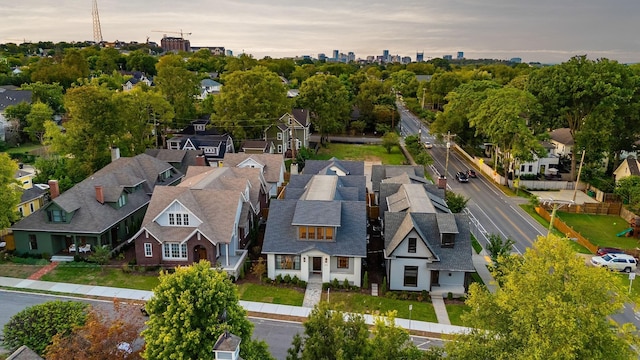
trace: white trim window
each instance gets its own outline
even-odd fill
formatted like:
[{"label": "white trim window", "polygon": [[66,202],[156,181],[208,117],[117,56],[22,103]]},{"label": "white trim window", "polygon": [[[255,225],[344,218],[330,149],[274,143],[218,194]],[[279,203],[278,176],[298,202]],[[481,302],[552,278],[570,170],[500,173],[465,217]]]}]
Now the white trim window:
[{"label": "white trim window", "polygon": [[278,132],[277,135],[277,140],[283,140],[283,136],[282,132]]},{"label": "white trim window", "polygon": [[150,243],[144,243],[144,253],[145,257],[151,257],[153,256],[152,251],[152,244]]},{"label": "white trim window", "polygon": [[183,244],[175,242],[167,242],[163,244],[163,259],[183,260],[187,260],[187,248],[186,244]]},{"label": "white trim window", "polygon": [[169,225],[174,226],[189,226],[189,214],[187,213],[171,212],[172,213],[168,213]]}]

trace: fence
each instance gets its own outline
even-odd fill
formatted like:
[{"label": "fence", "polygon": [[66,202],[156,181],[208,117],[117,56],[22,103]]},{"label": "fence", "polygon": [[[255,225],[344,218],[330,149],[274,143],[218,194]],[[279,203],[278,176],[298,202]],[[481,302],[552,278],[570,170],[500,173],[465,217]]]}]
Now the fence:
[{"label": "fence", "polygon": [[[553,226],[559,231],[566,235],[568,238],[573,239],[579,244],[583,246],[593,253],[596,253],[598,246],[594,245],[587,239],[579,233],[565,223],[560,219],[558,217],[554,217]],[[551,221],[551,216],[547,210],[542,207],[536,207],[535,209],[537,213],[547,221]]]}]

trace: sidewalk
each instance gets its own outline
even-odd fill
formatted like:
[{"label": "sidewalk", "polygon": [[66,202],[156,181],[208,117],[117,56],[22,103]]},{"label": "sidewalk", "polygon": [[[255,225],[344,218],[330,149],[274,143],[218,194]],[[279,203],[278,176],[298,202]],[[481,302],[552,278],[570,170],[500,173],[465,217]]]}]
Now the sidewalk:
[{"label": "sidewalk", "polygon": [[476,271],[483,281],[491,293],[496,293],[497,287],[495,280],[486,266],[491,264],[491,260],[486,251],[483,249],[480,254],[472,254],[472,260]]},{"label": "sidewalk", "polygon": [[[15,290],[37,290],[62,293],[66,295],[92,296],[110,299],[114,298],[137,301],[146,301],[152,297],[154,292],[139,290],[99,286],[73,284],[4,277],[0,277],[0,287],[11,288]],[[244,301],[240,301],[240,305],[244,307],[253,317],[275,315],[293,320],[303,321],[311,313],[312,309],[299,306],[280,305],[276,304]],[[396,325],[416,333],[426,336],[437,334],[451,334],[469,331],[466,327],[404,319],[395,319]],[[376,319],[371,315],[364,315],[365,323],[372,325]]]}]

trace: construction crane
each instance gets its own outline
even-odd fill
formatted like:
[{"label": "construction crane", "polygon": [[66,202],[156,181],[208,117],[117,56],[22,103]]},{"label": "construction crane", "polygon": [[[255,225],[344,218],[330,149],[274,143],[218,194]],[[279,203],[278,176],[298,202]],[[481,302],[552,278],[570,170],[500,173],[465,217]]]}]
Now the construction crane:
[{"label": "construction crane", "polygon": [[165,38],[167,33],[176,34],[180,34],[180,38],[184,39],[184,35],[190,35],[193,33],[189,32],[183,32],[182,29],[179,32],[173,31],[153,30],[152,31],[152,32],[156,32],[163,33]]}]

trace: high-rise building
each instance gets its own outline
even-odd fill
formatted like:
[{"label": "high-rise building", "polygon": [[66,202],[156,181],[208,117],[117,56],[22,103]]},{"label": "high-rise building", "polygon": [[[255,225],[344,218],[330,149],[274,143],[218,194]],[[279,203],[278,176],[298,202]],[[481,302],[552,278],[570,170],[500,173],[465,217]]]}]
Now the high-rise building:
[{"label": "high-rise building", "polygon": [[226,50],[226,56],[233,57],[233,51],[231,50]]},{"label": "high-rise building", "polygon": [[353,52],[348,52],[347,58],[347,62],[355,62],[355,53]]},{"label": "high-rise building", "polygon": [[185,39],[181,37],[168,37],[166,36],[161,39],[161,47],[165,52],[176,51],[180,51],[191,52],[190,41]]},{"label": "high-rise building", "polygon": [[339,59],[339,50],[333,50],[333,59],[336,61],[340,60]]},{"label": "high-rise building", "polygon": [[390,60],[389,54],[389,50],[383,50],[382,61],[385,62],[389,62]]},{"label": "high-rise building", "polygon": [[453,58],[453,56],[449,54],[445,55],[443,55],[443,59],[446,60],[452,60]]},{"label": "high-rise building", "polygon": [[518,64],[522,62],[522,59],[519,57],[513,57],[515,58],[511,58],[510,61],[512,63],[514,63]]},{"label": "high-rise building", "polygon": [[323,61],[325,61],[327,57],[326,56],[324,53],[319,53],[318,56],[318,60]]},{"label": "high-rise building", "polygon": [[407,56],[405,56],[401,58],[401,63],[403,64],[407,64],[411,63],[411,57]]},{"label": "high-rise building", "polygon": [[416,57],[416,62],[423,62],[424,60],[424,52],[417,52]]},{"label": "high-rise building", "polygon": [[457,53],[457,60],[463,60],[464,58],[464,52],[460,51],[458,52]]}]

